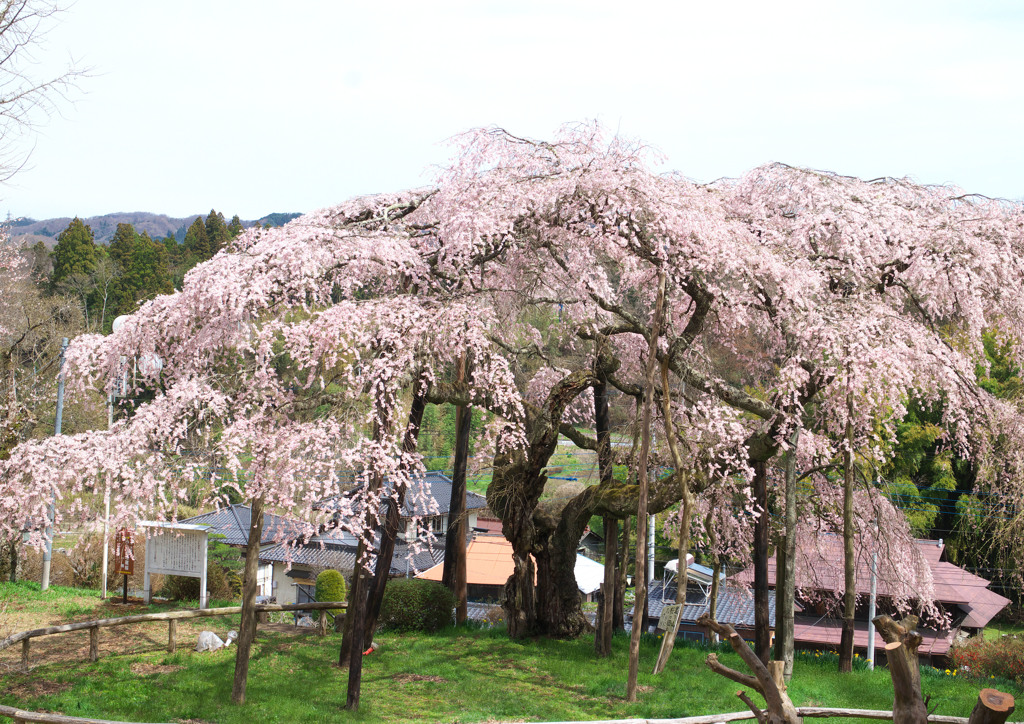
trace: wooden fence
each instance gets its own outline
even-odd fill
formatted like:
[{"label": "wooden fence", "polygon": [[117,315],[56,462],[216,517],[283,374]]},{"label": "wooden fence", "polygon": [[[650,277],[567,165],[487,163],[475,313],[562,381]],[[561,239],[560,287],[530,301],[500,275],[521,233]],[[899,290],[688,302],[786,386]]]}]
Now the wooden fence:
[{"label": "wooden fence", "polygon": [[[168,625],[168,652],[174,652],[176,648],[177,632],[177,620],[229,615],[242,613],[242,606],[207,609],[200,609],[136,615],[81,622],[48,627],[15,633],[0,641],[0,652],[20,641],[22,645],[21,665],[28,668],[31,638],[87,630],[90,635],[90,647],[89,660],[95,662],[99,657],[99,629],[109,627],[155,621],[166,621]],[[255,606],[256,613],[280,611],[343,609],[348,605],[344,602],[312,602],[301,604],[260,604]],[[27,719],[24,721],[51,721],[49,720]]]},{"label": "wooden fence", "polygon": [[[538,724],[724,724],[728,722],[755,719],[754,714],[749,711],[673,719],[627,719],[578,722],[547,722]],[[133,724],[131,723],[73,717],[46,713],[34,713],[6,706],[0,706],[0,716],[12,718],[16,724],[35,722],[51,724]],[[809,718],[836,717],[893,720],[893,711],[806,707],[797,707],[798,716]],[[935,724],[966,724],[969,720],[965,717],[937,716],[929,716],[929,722]]]}]

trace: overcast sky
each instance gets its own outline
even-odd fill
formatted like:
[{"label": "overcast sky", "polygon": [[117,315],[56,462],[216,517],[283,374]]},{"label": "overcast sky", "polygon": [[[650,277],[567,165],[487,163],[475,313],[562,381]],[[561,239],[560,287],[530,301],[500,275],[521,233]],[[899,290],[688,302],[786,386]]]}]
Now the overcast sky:
[{"label": "overcast sky", "polygon": [[445,2],[389,2],[214,0],[147,2],[136,0],[77,0],[61,18],[38,57],[53,69],[70,58],[94,70],[60,114],[45,120],[21,147],[35,146],[28,166],[0,191],[4,212],[37,218],[144,210],[178,216],[216,210],[250,219],[275,211],[310,211],[360,194],[424,185],[451,154],[445,139],[474,126],[500,125],[518,134],[546,138],[562,123],[596,118],[611,129],[654,145],[668,158],[665,167],[701,181],[739,174],[764,162],[780,161],[865,177],[908,176],[925,183],[954,183],[969,191],[1016,199],[1024,197],[1024,5],[1014,1],[702,2]]}]

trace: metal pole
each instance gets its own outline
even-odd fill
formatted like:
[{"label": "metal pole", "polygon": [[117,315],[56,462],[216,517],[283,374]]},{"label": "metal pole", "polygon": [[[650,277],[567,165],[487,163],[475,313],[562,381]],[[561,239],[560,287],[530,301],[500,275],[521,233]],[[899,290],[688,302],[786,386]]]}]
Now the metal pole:
[{"label": "metal pole", "polygon": [[[868,621],[868,626],[867,661],[869,669],[873,669],[875,662],[875,627],[873,621],[876,614],[876,595],[877,573],[877,543],[875,543],[872,554]],[[877,524],[872,527],[877,531]]]},{"label": "metal pole", "polygon": [[655,527],[656,523],[654,515],[650,515],[648,523],[647,550],[647,581],[654,581],[655,559]]},{"label": "metal pole", "polygon": [[[55,519],[56,495],[55,493],[48,508],[48,522],[45,534],[46,545],[43,558],[42,569],[41,591],[47,591],[49,584],[52,555],[53,530]],[[54,435],[58,436],[62,434],[62,420],[65,384],[64,365],[66,351],[70,340],[65,337],[62,341],[60,353],[57,396]]]}]

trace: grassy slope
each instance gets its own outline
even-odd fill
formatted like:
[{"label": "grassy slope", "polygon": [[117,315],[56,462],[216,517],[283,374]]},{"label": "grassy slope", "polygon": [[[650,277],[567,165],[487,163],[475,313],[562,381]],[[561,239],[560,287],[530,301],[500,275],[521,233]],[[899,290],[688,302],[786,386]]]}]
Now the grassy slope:
[{"label": "grassy slope", "polygon": [[[703,663],[706,651],[680,647],[674,653],[665,674],[655,678],[648,673],[657,653],[657,641],[646,641],[641,651],[640,701],[631,705],[624,702],[628,638],[616,636],[611,659],[595,660],[591,640],[510,642],[501,631],[452,630],[434,635],[379,634],[382,649],[365,659],[361,712],[356,716],[343,711],[347,673],[334,666],[341,638],[262,633],[251,662],[247,705],[240,709],[229,704],[235,650],[195,655],[183,635],[179,640],[183,649],[172,655],[151,644],[148,651],[121,656],[105,654],[95,665],[80,659],[38,666],[29,675],[7,672],[0,686],[0,702],[82,716],[148,721],[193,720],[224,723],[348,721],[437,722],[581,720],[620,717],[670,718],[743,709],[735,695],[736,685],[708,672]],[[834,662],[805,655],[798,661],[790,692],[796,704],[891,709],[891,685],[886,670],[838,676]],[[981,684],[951,676],[926,676],[923,687],[940,714],[969,715]],[[229,623],[212,621],[208,626],[223,636]],[[728,666],[741,666],[732,652],[720,656]],[[156,642],[167,630],[154,624]],[[0,585],[0,596],[14,592]],[[161,666],[183,668],[155,672]]]}]

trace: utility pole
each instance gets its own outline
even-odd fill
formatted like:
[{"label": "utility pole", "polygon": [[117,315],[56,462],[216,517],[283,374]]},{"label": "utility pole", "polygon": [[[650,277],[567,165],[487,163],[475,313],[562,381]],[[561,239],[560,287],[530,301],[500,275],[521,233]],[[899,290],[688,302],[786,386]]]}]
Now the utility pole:
[{"label": "utility pole", "polygon": [[867,661],[869,669],[873,670],[875,662],[875,629],[874,620],[876,613],[877,571],[877,520],[872,527],[876,535],[876,539],[873,543],[871,570],[869,603],[868,624],[867,634],[868,638],[867,649]]},{"label": "utility pole", "polygon": [[[46,545],[44,553],[42,568],[41,591],[48,591],[51,567],[56,501],[56,494],[48,509],[48,523],[45,534]],[[56,411],[55,420],[54,436],[62,435],[62,420],[65,384],[64,363],[69,341],[66,337],[62,339],[60,354]]]}]

